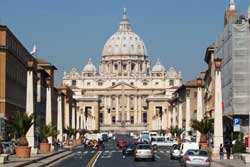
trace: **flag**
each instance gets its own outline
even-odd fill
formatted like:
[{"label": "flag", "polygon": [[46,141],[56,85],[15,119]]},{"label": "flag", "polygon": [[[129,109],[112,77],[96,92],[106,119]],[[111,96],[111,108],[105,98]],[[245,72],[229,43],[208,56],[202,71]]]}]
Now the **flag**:
[{"label": "flag", "polygon": [[36,45],[34,45],[32,51],[31,50],[30,54],[33,55],[36,53],[37,49],[36,50]]}]

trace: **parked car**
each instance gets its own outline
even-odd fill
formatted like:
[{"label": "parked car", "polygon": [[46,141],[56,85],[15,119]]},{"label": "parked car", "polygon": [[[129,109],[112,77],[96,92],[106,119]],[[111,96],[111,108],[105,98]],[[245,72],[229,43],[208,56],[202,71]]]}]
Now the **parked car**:
[{"label": "parked car", "polygon": [[156,136],[152,137],[151,141],[151,145],[152,145],[154,149],[156,149],[160,147],[171,147],[175,144],[178,144],[177,141],[174,140],[169,138],[170,137],[160,136]]},{"label": "parked car", "polygon": [[187,150],[192,149],[199,149],[199,143],[195,142],[185,142],[181,144],[180,149],[180,155],[181,157],[185,154]]},{"label": "parked car", "polygon": [[130,144],[126,144],[126,145],[123,149],[123,155],[134,155],[135,150],[136,146],[134,143],[128,143]]},{"label": "parked car", "polygon": [[117,142],[117,147],[120,147],[118,148],[123,149],[127,143],[126,141],[120,140],[118,141]]},{"label": "parked car", "polygon": [[211,160],[209,159],[208,152],[203,150],[195,149],[190,149],[192,150],[187,150],[183,157],[182,157],[181,161],[181,165],[187,167],[191,167],[195,166],[200,167],[210,167],[211,165]]},{"label": "parked car", "polygon": [[171,148],[170,153],[170,157],[171,161],[173,159],[179,159],[180,157],[180,146],[182,145],[178,144],[174,144]]},{"label": "parked car", "polygon": [[139,144],[136,146],[135,153],[134,161],[137,161],[139,159],[151,159],[153,161],[155,160],[154,151],[151,145],[149,144]]},{"label": "parked car", "polygon": [[1,144],[3,149],[3,153],[10,154],[14,154],[15,152],[15,146],[13,142],[9,141],[5,141],[1,142]]},{"label": "parked car", "polygon": [[107,142],[109,138],[108,135],[108,133],[103,133],[102,136],[102,141]]}]

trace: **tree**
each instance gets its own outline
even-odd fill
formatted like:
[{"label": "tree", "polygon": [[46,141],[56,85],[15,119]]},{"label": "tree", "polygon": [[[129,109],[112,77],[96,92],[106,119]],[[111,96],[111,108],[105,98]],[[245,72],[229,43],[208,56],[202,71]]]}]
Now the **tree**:
[{"label": "tree", "polygon": [[200,138],[200,142],[205,142],[207,141],[207,137],[205,137],[209,134],[208,133],[212,131],[213,127],[213,125],[212,120],[209,119],[205,117],[205,118],[200,121],[196,120],[192,120],[192,122],[191,127],[195,130],[200,132],[201,134]]},{"label": "tree", "polygon": [[30,128],[34,123],[34,114],[30,114],[29,116],[26,112],[19,112],[19,111],[15,113],[13,117],[10,121],[10,127],[11,125],[14,129],[15,133],[16,133],[18,138],[19,138],[17,142],[17,146],[28,146],[29,144],[26,137],[26,134]]},{"label": "tree", "polygon": [[55,126],[53,126],[50,124],[48,125],[43,125],[40,130],[40,134],[39,136],[41,137],[42,143],[48,143],[48,137],[53,136],[51,137],[55,137],[58,133]]}]

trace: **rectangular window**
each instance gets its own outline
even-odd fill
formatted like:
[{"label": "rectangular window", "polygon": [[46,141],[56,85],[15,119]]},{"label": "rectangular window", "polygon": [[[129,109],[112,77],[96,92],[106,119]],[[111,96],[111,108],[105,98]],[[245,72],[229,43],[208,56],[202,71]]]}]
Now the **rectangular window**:
[{"label": "rectangular window", "polygon": [[143,114],[143,123],[147,123],[147,113],[145,111]]},{"label": "rectangular window", "polygon": [[116,85],[115,84],[115,82],[112,82],[112,86]]},{"label": "rectangular window", "polygon": [[72,80],[72,86],[76,86],[76,80]]},{"label": "rectangular window", "polygon": [[99,120],[102,125],[103,122],[103,113],[99,113]]},{"label": "rectangular window", "polygon": [[159,82],[155,82],[155,85],[159,85]]},{"label": "rectangular window", "polygon": [[131,116],[130,119],[130,123],[133,124],[134,124],[134,116]]},{"label": "rectangular window", "polygon": [[112,123],[115,124],[115,116],[113,116],[112,119]]},{"label": "rectangular window", "polygon": [[87,86],[90,86],[92,84],[89,82],[87,82]]},{"label": "rectangular window", "polygon": [[170,80],[169,83],[170,86],[174,86],[174,80]]},{"label": "rectangular window", "polygon": [[103,85],[101,81],[100,83],[99,81],[98,86],[102,86]]},{"label": "rectangular window", "polygon": [[143,85],[146,86],[147,84],[147,82],[143,82]]}]

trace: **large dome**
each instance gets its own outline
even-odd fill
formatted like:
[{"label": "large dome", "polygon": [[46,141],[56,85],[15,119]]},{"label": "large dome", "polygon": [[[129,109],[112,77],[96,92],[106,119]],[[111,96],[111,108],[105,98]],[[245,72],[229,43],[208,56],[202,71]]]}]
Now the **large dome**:
[{"label": "large dome", "polygon": [[109,38],[105,44],[103,49],[102,56],[108,56],[119,55],[117,56],[126,55],[130,55],[145,56],[147,55],[147,51],[144,43],[141,39],[136,33],[132,32],[131,28],[126,12],[126,10],[125,9],[120,23],[119,30],[119,31],[115,33]]}]

